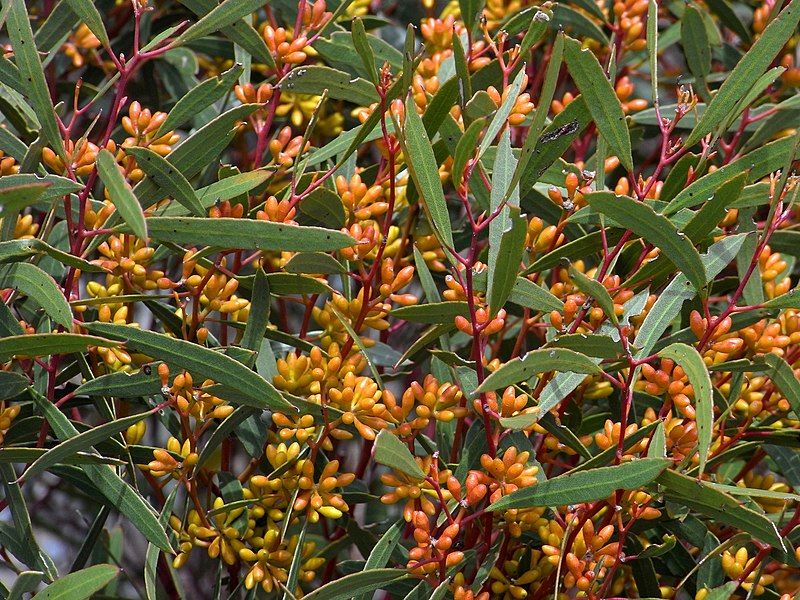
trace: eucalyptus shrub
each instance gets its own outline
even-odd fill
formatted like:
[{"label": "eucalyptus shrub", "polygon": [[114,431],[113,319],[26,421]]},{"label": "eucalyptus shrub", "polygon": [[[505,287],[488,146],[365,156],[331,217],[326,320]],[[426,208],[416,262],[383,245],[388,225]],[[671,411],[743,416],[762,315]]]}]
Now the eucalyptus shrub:
[{"label": "eucalyptus shrub", "polygon": [[800,291],[793,286],[800,243],[797,178],[800,66],[796,65],[800,0],[580,0],[534,5],[525,0],[392,1],[288,0],[3,0],[0,16],[0,425],[0,576],[4,598],[241,598],[378,599],[793,598],[800,589],[800,380]]}]

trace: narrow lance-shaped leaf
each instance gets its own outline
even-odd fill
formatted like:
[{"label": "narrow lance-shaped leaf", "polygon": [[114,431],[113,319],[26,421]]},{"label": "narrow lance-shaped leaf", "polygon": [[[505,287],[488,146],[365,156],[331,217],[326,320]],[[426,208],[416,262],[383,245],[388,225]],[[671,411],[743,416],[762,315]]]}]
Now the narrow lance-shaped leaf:
[{"label": "narrow lance-shaped leaf", "polygon": [[[118,476],[115,471],[104,465],[85,464],[80,467],[92,483],[105,497],[107,501],[123,514],[144,535],[146,539],[166,552],[173,553],[165,531],[160,524],[151,506],[129,485]],[[44,415],[58,438],[63,441],[79,435],[77,429],[55,405],[31,388],[30,392],[39,411]]]},{"label": "narrow lance-shaped leaf", "polygon": [[569,270],[570,277],[578,288],[585,293],[595,299],[600,307],[613,324],[617,325],[618,319],[614,307],[614,303],[608,291],[603,284],[596,280],[590,278],[583,273],[577,270],[574,266],[570,265]]},{"label": "narrow lance-shaped leaf", "polygon": [[264,6],[263,0],[225,0],[214,8],[186,30],[173,42],[173,46],[183,45],[191,41],[208,35],[225,27],[236,24],[239,20]]},{"label": "narrow lance-shaped leaf", "polygon": [[108,48],[110,45],[109,39],[100,13],[91,0],[65,0],[70,7],[86,25],[89,29],[98,39],[104,47]]},{"label": "narrow lance-shaped leaf", "polygon": [[231,89],[243,70],[242,66],[238,64],[216,77],[205,80],[189,91],[186,95],[179,99],[153,137],[158,137],[188,122],[198,113],[224,97]]},{"label": "narrow lance-shaped leaf", "polygon": [[750,49],[728,75],[685,142],[684,146],[692,146],[709,133],[720,123],[732,118],[732,111],[741,98],[745,96],[758,78],[765,72],[781,49],[795,32],[800,21],[800,2],[790,2],[766,28]]},{"label": "narrow lance-shaped leaf", "polygon": [[295,408],[285,400],[271,384],[241,363],[223,354],[184,340],[172,338],[164,334],[141,330],[127,325],[94,322],[84,325],[88,330],[117,339],[125,341],[127,347],[187,370],[203,378],[209,378],[222,385],[241,394],[240,403],[257,408],[296,412]]},{"label": "narrow lance-shaped leaf", "polygon": [[783,548],[783,541],[775,525],[763,514],[745,507],[730,495],[710,487],[702,481],[671,470],[665,470],[658,478],[656,482],[664,486],[666,496],[697,511],[705,516],[714,519],[752,534],[755,538],[779,548]]},{"label": "narrow lance-shaped leaf", "polygon": [[539,506],[549,507],[595,501],[606,498],[619,489],[633,490],[651,482],[665,470],[671,461],[667,459],[653,458],[646,458],[609,467],[603,467],[561,475],[521,489],[504,496],[489,506],[489,510],[500,511],[516,508],[527,508]]},{"label": "narrow lance-shaped leaf", "polygon": [[375,58],[367,37],[363,22],[360,18],[356,17],[352,22],[351,29],[353,45],[357,52],[371,81],[374,85],[378,85],[378,74],[375,67]]},{"label": "narrow lance-shaped leaf", "polygon": [[656,213],[647,205],[626,196],[618,196],[610,192],[595,192],[585,197],[592,209],[611,218],[658,248],[682,271],[697,290],[702,289],[706,283],[704,267],[697,249],[686,236],[678,232],[673,224],[665,217]]},{"label": "narrow lance-shaped leaf", "polygon": [[704,99],[708,97],[705,79],[711,69],[711,49],[704,21],[699,11],[695,6],[690,4],[686,6],[681,23],[681,39],[688,65],[697,82],[701,94]]},{"label": "narrow lance-shaped leaf", "polygon": [[[400,540],[401,535],[407,524],[402,517],[384,533],[380,538],[370,554],[367,558],[363,571],[366,572],[375,569],[380,569],[385,567]],[[365,594],[356,600],[370,600],[371,594]]]},{"label": "narrow lance-shaped leaf", "polygon": [[44,69],[40,60],[31,29],[28,12],[24,0],[5,0],[4,6],[9,6],[6,29],[14,51],[14,57],[26,90],[40,122],[44,136],[50,146],[62,159],[66,159],[63,143],[56,119],[53,105],[45,78]]},{"label": "narrow lance-shaped leaf", "polygon": [[38,267],[28,263],[19,263],[4,266],[0,266],[0,289],[12,288],[20,291],[36,301],[52,319],[67,329],[72,329],[72,313],[70,307],[61,290],[51,276]]},{"label": "narrow lance-shaped leaf", "polygon": [[[478,153],[479,158],[484,154],[500,131],[508,125],[508,119],[519,95],[525,78],[525,69],[522,68],[509,87],[506,98],[495,113],[479,146]],[[507,175],[506,180],[511,180]]]},{"label": "narrow lance-shaped leaf", "polygon": [[703,359],[695,348],[683,343],[675,343],[665,348],[659,352],[659,356],[671,359],[680,366],[688,377],[694,392],[699,458],[699,473],[701,476],[704,471],[712,439],[713,421],[713,405],[712,386],[709,374]]},{"label": "narrow lance-shaped leaf", "polygon": [[431,144],[426,133],[421,119],[417,113],[413,98],[409,98],[406,103],[404,136],[405,154],[411,174],[421,198],[425,210],[435,230],[443,243],[449,248],[454,247],[450,217]]},{"label": "narrow lance-shaped leaf", "polygon": [[92,428],[55,446],[49,450],[26,469],[19,479],[29,479],[78,453],[89,449],[96,444],[106,440],[149,416],[151,412],[145,412],[115,420]]},{"label": "narrow lance-shaped leaf", "polygon": [[495,315],[503,306],[510,296],[518,279],[517,274],[524,250],[527,231],[527,221],[524,216],[519,214],[519,209],[515,207],[509,207],[509,226],[502,234],[499,241],[498,256],[502,259],[497,261],[489,273],[491,287],[488,296],[491,317]]},{"label": "narrow lance-shaped leaf", "polygon": [[37,357],[85,351],[89,346],[112,347],[119,345],[117,342],[94,336],[63,333],[51,333],[47,334],[29,334],[0,338],[0,361],[4,362],[10,357],[16,355],[31,357]]},{"label": "narrow lance-shaped leaf", "polygon": [[388,430],[385,429],[380,431],[375,441],[374,455],[375,461],[379,463],[402,472],[416,479],[420,480],[424,479],[425,474],[414,459],[412,454],[399,438]]},{"label": "narrow lance-shaped leaf", "polygon": [[352,102],[361,105],[367,105],[380,100],[373,84],[363,78],[353,78],[349,73],[321,65],[311,65],[296,68],[289,72],[279,83],[280,89],[295,93],[321,95],[326,89],[330,98]]},{"label": "narrow lance-shaped leaf", "polygon": [[304,596],[304,600],[349,600],[362,594],[367,594],[382,588],[387,584],[410,577],[404,569],[374,569],[344,576],[320,587]]},{"label": "narrow lance-shaped leaf", "polygon": [[504,196],[510,197],[514,192],[523,176],[536,148],[539,144],[546,124],[548,109],[552,101],[562,65],[564,42],[565,35],[560,31],[556,38],[547,68],[544,83],[540,97],[539,108],[536,109],[533,120],[519,154],[519,158],[510,181],[507,186]]},{"label": "narrow lance-shaped leaf", "polygon": [[783,395],[789,402],[796,415],[800,415],[800,383],[793,369],[785,359],[773,353],[768,353],[763,356],[763,360],[770,369],[764,371],[778,388]]},{"label": "narrow lance-shaped leaf", "polygon": [[205,211],[198,199],[193,189],[181,172],[166,159],[148,148],[131,147],[126,149],[126,153],[136,158],[138,166],[167,194],[183,205],[195,215],[204,215]]},{"label": "narrow lance-shaped leaf", "polygon": [[587,107],[601,134],[611,150],[620,160],[626,170],[631,171],[633,166],[630,136],[620,102],[611,84],[594,54],[588,50],[581,50],[580,42],[568,37],[565,46],[565,57],[570,73],[586,102]]},{"label": "narrow lance-shaped leaf", "polygon": [[85,600],[90,598],[105,587],[118,576],[120,568],[109,564],[99,564],[67,575],[52,583],[43,590],[35,595],[31,600]]},{"label": "narrow lance-shaped leaf", "polygon": [[291,225],[283,223],[248,219],[222,218],[211,220],[205,218],[187,217],[148,217],[147,222],[149,235],[156,240],[165,241],[181,244],[202,244],[219,248],[279,251],[316,251],[327,252],[355,245],[356,241],[348,235],[338,231],[319,227]]},{"label": "narrow lance-shaped leaf", "polygon": [[602,372],[599,366],[588,357],[575,351],[562,348],[532,350],[524,356],[512,360],[504,364],[496,371],[490,374],[476,390],[482,392],[490,391],[528,380],[536,374],[553,371],[587,374],[597,374]]},{"label": "narrow lance-shaped leaf", "polygon": [[113,155],[107,149],[102,149],[97,156],[97,162],[98,174],[108,190],[111,201],[122,218],[130,227],[134,234],[141,239],[147,240],[147,228],[143,211],[130,186],[125,180]]},{"label": "narrow lance-shaped leaf", "polygon": [[[493,316],[499,310],[507,297],[517,272],[524,241],[525,229],[521,230],[523,238],[519,245],[520,253],[515,250],[519,227],[520,217],[518,208],[519,204],[519,191],[516,187],[506,200],[504,194],[517,164],[511,147],[510,130],[506,129],[502,134],[493,166],[490,210],[493,215],[499,211],[489,224],[488,270],[487,294],[490,300],[490,310]],[[512,207],[516,209],[516,220],[512,219]],[[495,282],[499,283],[502,289],[494,291]]]}]

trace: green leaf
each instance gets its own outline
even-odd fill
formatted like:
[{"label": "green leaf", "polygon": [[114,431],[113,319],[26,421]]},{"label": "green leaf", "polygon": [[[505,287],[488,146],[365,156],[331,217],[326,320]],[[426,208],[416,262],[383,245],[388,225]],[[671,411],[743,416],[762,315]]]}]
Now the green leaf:
[{"label": "green leaf", "polygon": [[64,333],[50,333],[46,334],[32,334],[0,338],[0,362],[5,362],[8,358],[16,355],[23,356],[47,356],[85,351],[88,346],[112,347],[119,346],[118,342],[92,336]]},{"label": "green leaf", "polygon": [[128,225],[136,236],[143,240],[147,240],[147,228],[143,211],[130,186],[123,176],[121,170],[114,157],[108,150],[103,149],[98,153],[96,163],[100,177],[107,189],[109,197],[122,218]]},{"label": "green leaf", "polygon": [[296,254],[288,261],[284,267],[286,271],[292,273],[323,274],[346,273],[346,268],[339,261],[327,254],[319,252],[301,252]]},{"label": "green leaf", "polygon": [[[656,302],[645,318],[634,340],[634,346],[640,350],[636,354],[637,359],[648,356],[661,336],[680,312],[684,303],[696,295],[695,290],[685,275],[679,273],[658,296]],[[707,281],[712,279],[735,258],[742,244],[745,240],[746,235],[728,236],[712,245],[706,254],[702,257]]]},{"label": "green leaf", "polygon": [[548,110],[553,98],[563,60],[564,34],[559,34],[556,38],[547,68],[544,82],[538,106],[546,108],[536,110],[530,127],[523,143],[513,175],[505,193],[507,196],[518,185],[537,149],[541,152],[541,148],[538,148],[545,127]]},{"label": "green leaf", "polygon": [[321,65],[304,66],[294,68],[280,80],[278,87],[282,90],[292,93],[320,95],[327,89],[330,98],[347,101],[360,105],[368,106],[380,100],[374,85],[364,79],[352,77],[349,73]]},{"label": "green leaf", "polygon": [[265,333],[269,324],[270,304],[271,300],[269,282],[263,269],[259,266],[256,271],[251,297],[251,305],[245,330],[241,342],[242,347],[257,351],[261,348]]},{"label": "green leaf", "polygon": [[[157,566],[159,555],[159,548],[152,544],[148,544],[145,557],[144,577],[145,587],[145,591],[147,600],[157,600]],[[161,514],[159,517],[159,523],[165,528],[169,525],[169,520],[180,486],[175,486],[165,501]]]},{"label": "green leaf", "polygon": [[131,147],[125,149],[126,153],[136,158],[137,164],[164,193],[172,197],[195,215],[201,216],[206,213],[190,184],[177,168],[166,159],[148,148]]},{"label": "green leaf", "polygon": [[159,394],[161,390],[160,378],[155,369],[151,369],[149,374],[142,371],[136,373],[118,372],[105,374],[85,382],[75,390],[75,395],[104,396],[123,398],[135,398]]},{"label": "green leaf", "polygon": [[59,250],[37,238],[17,239],[0,242],[0,263],[15,262],[33,256],[44,254],[65,265],[74,267],[85,272],[107,272],[103,268],[63,251]]},{"label": "green leaf", "polygon": [[6,600],[22,600],[25,594],[35,591],[43,577],[44,573],[40,571],[22,571],[16,578],[7,596]]},{"label": "green leaf", "polygon": [[489,375],[478,388],[477,392],[484,392],[494,390],[528,380],[537,374],[552,371],[582,374],[597,374],[602,372],[595,362],[584,355],[574,351],[562,348],[532,350],[525,355],[511,360]]},{"label": "green leaf", "polygon": [[729,581],[720,586],[714,588],[708,591],[704,597],[704,600],[728,600],[740,585],[738,581]]},{"label": "green leaf", "polygon": [[607,498],[617,490],[634,490],[651,482],[663,472],[671,462],[667,459],[645,458],[614,466],[592,469],[561,475],[511,493],[499,499],[487,508],[492,511],[502,511],[515,508],[527,508],[539,506],[552,507],[584,503]]},{"label": "green leaf", "polygon": [[663,211],[664,216],[673,214],[684,208],[691,207],[705,202],[715,194],[719,187],[740,173],[747,173],[747,181],[755,181],[778,169],[787,162],[792,155],[796,139],[792,136],[788,136],[766,144],[743,156],[696,180],[684,188],[674,197]]},{"label": "green leaf", "polygon": [[[247,104],[235,107],[222,114],[195,132],[178,145],[167,157],[168,162],[172,165],[188,179],[196,175],[210,163],[217,159],[222,150],[229,144],[236,132],[236,125],[262,105],[255,104]],[[162,199],[163,195],[158,185],[150,178],[146,178],[135,187],[134,191],[142,206],[148,206]]]},{"label": "green leaf", "polygon": [[509,297],[509,300],[517,305],[539,311],[548,312],[555,310],[563,310],[563,302],[548,290],[524,277],[517,277],[515,281]]},{"label": "green leaf", "polygon": [[89,29],[98,39],[105,48],[110,47],[109,39],[103,23],[103,19],[100,13],[91,0],[65,0],[70,7],[86,25]]},{"label": "green leaf", "polygon": [[[336,193],[323,187],[319,187],[299,202],[300,215],[298,215],[298,222],[302,225],[310,224],[323,226],[329,229],[341,229],[345,224],[346,217],[341,199]],[[307,215],[311,219],[304,219],[302,215]]]},{"label": "green leaf", "polygon": [[[394,524],[379,538],[377,543],[369,555],[364,565],[363,572],[384,568],[398,544],[402,533],[407,525],[406,520],[402,518]],[[370,600],[372,595],[367,593],[360,596],[359,600]]]},{"label": "green leaf", "polygon": [[703,98],[707,98],[705,90],[705,79],[711,69],[711,49],[705,24],[699,10],[691,4],[686,7],[681,23],[681,41],[684,48],[686,60],[690,70],[699,84],[699,88],[703,94]]},{"label": "green leaf", "polygon": [[285,412],[296,412],[293,406],[287,402],[271,384],[241,363],[225,355],[184,340],[172,338],[164,334],[140,330],[132,326],[94,322],[84,325],[88,330],[117,339],[125,341],[126,347],[189,371],[202,379],[208,378],[238,393],[235,398],[243,404],[256,408],[278,410]]},{"label": "green leaf", "polygon": [[384,429],[379,432],[374,445],[374,457],[375,461],[396,470],[400,471],[413,478],[419,480],[424,480],[425,474],[418,465],[408,447],[395,435],[389,430]]},{"label": "green leaf", "polygon": [[659,351],[659,355],[664,358],[669,358],[683,368],[694,390],[699,459],[699,473],[701,476],[704,471],[712,439],[713,425],[714,420],[712,386],[709,374],[703,359],[695,348],[683,343],[674,343]]},{"label": "green leaf", "polygon": [[19,479],[29,479],[47,470],[53,466],[67,460],[77,453],[91,449],[94,445],[106,440],[151,415],[151,412],[145,412],[115,420],[92,428],[80,434],[66,440],[49,450],[35,461],[23,473]]},{"label": "green leaf", "polygon": [[517,275],[524,250],[527,228],[527,220],[519,214],[519,209],[512,207],[509,213],[509,227],[502,234],[499,241],[499,250],[494,266],[490,266],[488,300],[492,317],[502,308],[516,286],[518,279]]},{"label": "green leaf", "polygon": [[654,212],[651,207],[626,196],[619,196],[610,192],[596,192],[585,196],[592,209],[611,218],[622,226],[630,230],[658,248],[678,267],[697,290],[702,289],[706,283],[704,267],[697,250],[690,240],[676,230],[674,225],[665,217]]},{"label": "green leaf", "polygon": [[663,421],[657,421],[657,426],[650,440],[647,455],[648,458],[666,458],[666,435]]},{"label": "green leaf", "polygon": [[52,319],[67,329],[72,329],[72,314],[71,309],[61,290],[52,277],[38,267],[28,263],[0,266],[0,289],[11,288],[18,290],[36,301]]},{"label": "green leaf", "polygon": [[356,241],[349,236],[338,231],[316,227],[291,225],[282,223],[245,219],[226,218],[212,219],[189,217],[148,217],[147,223],[150,236],[155,239],[179,244],[204,245],[228,249],[242,249],[280,251],[331,251],[354,245]]},{"label": "green leaf", "polygon": [[781,309],[788,308],[800,308],[800,289],[796,288],[782,295],[772,299],[764,303],[764,308],[777,308]]},{"label": "green leaf", "polygon": [[6,30],[14,50],[15,61],[20,73],[21,79],[42,128],[42,132],[50,147],[61,157],[65,159],[64,147],[44,73],[44,69],[40,60],[31,29],[28,12],[25,2],[21,0],[6,0],[3,5],[10,6],[7,19]]},{"label": "green leaf", "polygon": [[[113,507],[126,517],[145,537],[149,541],[165,551],[173,553],[164,529],[159,523],[151,506],[144,500],[140,494],[118,476],[115,471],[105,465],[83,464],[81,468],[91,482]],[[77,429],[57,407],[31,388],[30,392],[39,411],[44,415],[58,438],[63,441],[79,435]]]},{"label": "green leaf", "polygon": [[476,22],[479,14],[480,14],[485,3],[485,0],[458,0],[459,7],[464,23],[468,29],[472,29]]},{"label": "green leaf", "polygon": [[567,37],[565,48],[565,56],[568,69],[581,93],[596,125],[611,150],[620,160],[626,170],[632,171],[633,167],[630,138],[625,119],[618,97],[596,57],[588,50],[581,50],[580,42]]},{"label": "green leaf", "polygon": [[[247,52],[271,69],[275,68],[274,60],[264,40],[246,20],[242,19],[229,25],[221,27],[220,31],[230,40],[241,47]],[[181,2],[197,15],[203,17],[208,15],[218,6],[215,0],[181,0]],[[231,0],[229,10],[233,10],[238,7],[231,6],[236,3]]]},{"label": "green leaf", "polygon": [[800,21],[800,5],[791,1],[786,7],[767,27],[749,50],[728,75],[708,106],[697,124],[683,144],[688,147],[696,144],[722,122],[725,122],[735,115],[734,109],[739,101],[749,92],[754,83],[769,67],[781,49],[795,32]]},{"label": "green leaf", "polygon": [[19,174],[4,175],[0,181],[0,196],[4,207],[14,206],[21,207],[23,206],[14,202],[14,193],[5,194],[4,192],[10,188],[16,188],[26,185],[41,186],[45,189],[39,200],[50,200],[56,198],[62,198],[66,195],[82,189],[82,185],[65,177],[50,174],[42,176],[32,173],[17,173]]},{"label": "green leaf", "polygon": [[256,0],[225,0],[216,6],[185,31],[173,42],[172,46],[184,45],[193,40],[201,38],[229,26],[236,26],[242,18],[262,8],[265,2]]},{"label": "green leaf", "polygon": [[470,124],[470,125],[458,141],[454,155],[453,167],[452,168],[453,180],[460,183],[463,179],[464,171],[468,160],[474,156],[476,146],[485,125],[485,119],[479,119]]},{"label": "green leaf", "polygon": [[18,395],[28,387],[29,383],[28,378],[16,372],[6,371],[0,371],[0,400],[5,400]]},{"label": "green leaf", "polygon": [[362,594],[366,594],[382,588],[390,583],[410,578],[405,569],[374,569],[372,570],[355,573],[336,579],[318,588],[304,596],[304,600],[349,600]]},{"label": "green leaf", "polygon": [[236,65],[230,69],[213,78],[206,79],[181,97],[169,113],[167,118],[160,126],[154,136],[156,138],[192,120],[197,114],[222,98],[229,93],[243,70],[242,65]]},{"label": "green leaf", "polygon": [[118,577],[120,571],[118,567],[108,564],[99,564],[67,575],[54,582],[35,595],[31,600],[87,600],[105,587],[112,581]]},{"label": "green leaf", "polygon": [[455,316],[462,315],[460,316],[469,317],[469,311],[467,303],[463,301],[445,301],[400,307],[392,310],[391,315],[401,320],[431,324],[438,324],[451,323]]},{"label": "green leaf", "polygon": [[[482,157],[485,152],[493,142],[499,132],[508,125],[508,119],[512,112],[517,99],[520,93],[525,76],[525,69],[521,69],[509,87],[506,98],[497,110],[491,120],[485,134],[482,139],[478,149],[478,158]],[[506,176],[506,180],[510,180],[510,176]],[[502,192],[506,192],[503,188]]]},{"label": "green leaf", "polygon": [[353,46],[360,57],[371,82],[376,86],[379,84],[378,74],[375,63],[375,57],[369,43],[362,19],[357,17],[352,20],[351,26],[351,30]]},{"label": "green leaf", "polygon": [[427,215],[441,242],[448,248],[454,247],[450,217],[438,171],[437,162],[432,149],[431,142],[426,133],[421,119],[416,112],[416,108],[413,98],[409,98],[406,102],[405,112],[404,147],[404,154],[408,163],[408,167],[420,196]]},{"label": "green leaf", "polygon": [[605,359],[612,359],[617,357],[620,353],[622,347],[619,341],[615,341],[611,336],[597,333],[590,334],[567,334],[558,336],[547,344],[547,348],[553,347],[570,349],[590,357]]},{"label": "green leaf", "polygon": [[0,464],[0,473],[3,479],[2,483],[5,490],[5,498],[10,508],[15,541],[19,544],[19,551],[13,553],[27,565],[47,573],[48,578],[52,580],[58,577],[58,572],[53,569],[47,556],[40,549],[35,538],[27,506],[19,484],[16,481],[16,474],[12,465],[8,464]]},{"label": "green leaf", "polygon": [[775,526],[765,515],[744,507],[734,497],[711,487],[703,481],[672,471],[663,471],[656,481],[665,487],[665,496],[696,510],[707,517],[750,533],[756,538],[777,548],[783,548],[783,541]]},{"label": "green leaf", "polygon": [[614,309],[614,303],[608,291],[603,284],[596,280],[590,278],[583,273],[579,271],[571,264],[569,270],[570,277],[578,288],[587,295],[596,299],[599,306],[614,325],[618,325],[618,319]]},{"label": "green leaf", "polygon": [[764,370],[764,372],[778,388],[790,403],[796,415],[800,415],[800,383],[793,369],[784,358],[772,353],[768,353],[763,356],[763,360],[769,368]]}]

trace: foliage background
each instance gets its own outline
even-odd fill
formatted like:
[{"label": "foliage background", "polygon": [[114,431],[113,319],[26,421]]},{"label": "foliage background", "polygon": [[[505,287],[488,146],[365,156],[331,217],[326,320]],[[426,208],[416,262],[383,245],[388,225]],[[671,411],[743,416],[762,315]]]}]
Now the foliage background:
[{"label": "foliage background", "polygon": [[3,486],[0,553],[4,597],[194,597],[443,598],[647,597],[713,599],[794,596],[800,590],[798,436],[800,336],[796,166],[800,107],[797,49],[800,0],[663,2],[652,0],[529,2],[520,0],[390,1],[3,0],[0,19],[0,464]]}]

